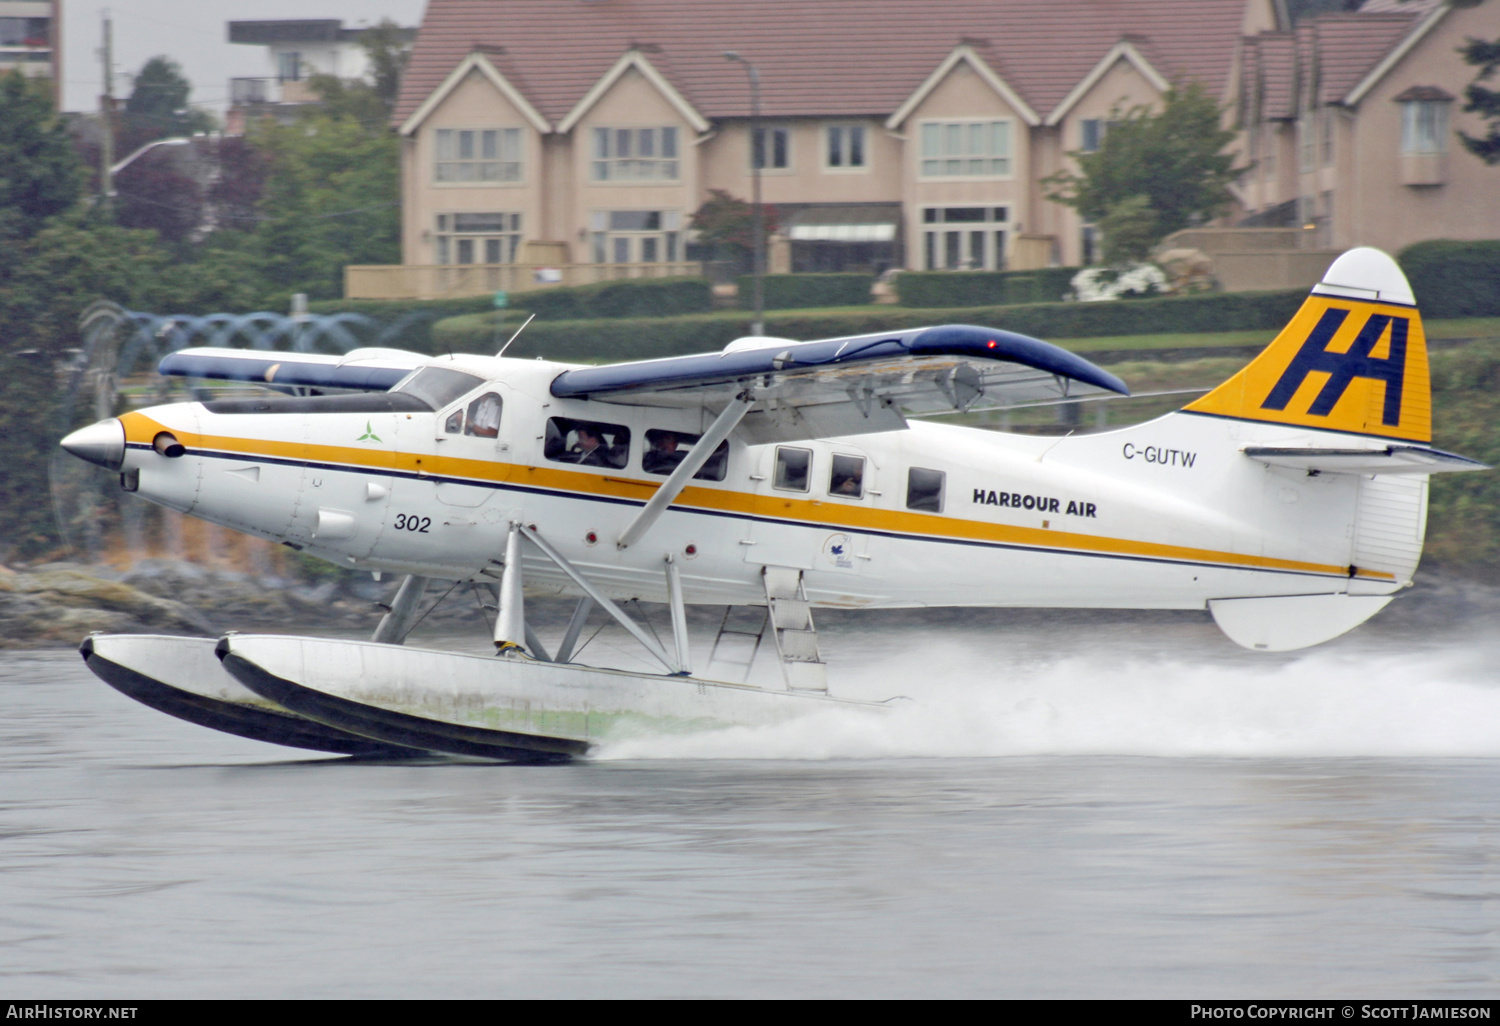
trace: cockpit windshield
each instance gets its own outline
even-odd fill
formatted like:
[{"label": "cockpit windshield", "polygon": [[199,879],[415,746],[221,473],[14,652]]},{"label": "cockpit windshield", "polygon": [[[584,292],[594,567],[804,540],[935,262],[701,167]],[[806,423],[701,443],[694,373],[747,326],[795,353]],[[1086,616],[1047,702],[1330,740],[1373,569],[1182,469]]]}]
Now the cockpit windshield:
[{"label": "cockpit windshield", "polygon": [[437,410],[484,383],[484,379],[474,375],[447,368],[429,366],[419,371],[391,391],[413,395],[427,403],[432,409]]}]

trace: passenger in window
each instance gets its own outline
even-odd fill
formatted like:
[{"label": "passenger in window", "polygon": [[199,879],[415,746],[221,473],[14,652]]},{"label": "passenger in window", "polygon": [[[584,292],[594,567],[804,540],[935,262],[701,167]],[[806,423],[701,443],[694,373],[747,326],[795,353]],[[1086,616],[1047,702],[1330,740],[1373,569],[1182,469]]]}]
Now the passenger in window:
[{"label": "passenger in window", "polygon": [[863,494],[863,471],[865,461],[859,457],[835,454],[832,460],[829,487],[830,494],[845,497],[861,498]]},{"label": "passenger in window", "polygon": [[470,404],[466,434],[484,438],[497,438],[500,424],[502,405],[500,398],[494,393],[488,393]]},{"label": "passenger in window", "polygon": [[642,467],[645,472],[656,474],[668,474],[678,466],[687,455],[686,451],[679,450],[679,440],[676,434],[670,431],[652,431],[647,433],[650,446],[642,459]]}]

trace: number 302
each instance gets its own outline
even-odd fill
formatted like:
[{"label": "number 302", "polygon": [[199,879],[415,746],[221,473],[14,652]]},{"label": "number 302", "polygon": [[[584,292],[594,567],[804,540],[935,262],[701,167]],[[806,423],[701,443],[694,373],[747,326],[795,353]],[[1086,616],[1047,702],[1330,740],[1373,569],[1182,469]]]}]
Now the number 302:
[{"label": "number 302", "polygon": [[403,513],[396,516],[394,523],[395,529],[423,533],[429,533],[430,517],[420,517]]}]

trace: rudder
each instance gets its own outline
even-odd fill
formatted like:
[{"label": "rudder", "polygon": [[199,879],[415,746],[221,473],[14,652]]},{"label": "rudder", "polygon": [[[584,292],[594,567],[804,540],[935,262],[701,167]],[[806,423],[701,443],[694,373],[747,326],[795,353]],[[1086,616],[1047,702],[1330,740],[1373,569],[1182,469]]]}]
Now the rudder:
[{"label": "rudder", "polygon": [[1354,248],[1333,262],[1292,320],[1254,360],[1222,385],[1184,408],[1184,412],[1424,443],[1431,441],[1431,392],[1425,336],[1408,282],[1393,258],[1374,248]]}]

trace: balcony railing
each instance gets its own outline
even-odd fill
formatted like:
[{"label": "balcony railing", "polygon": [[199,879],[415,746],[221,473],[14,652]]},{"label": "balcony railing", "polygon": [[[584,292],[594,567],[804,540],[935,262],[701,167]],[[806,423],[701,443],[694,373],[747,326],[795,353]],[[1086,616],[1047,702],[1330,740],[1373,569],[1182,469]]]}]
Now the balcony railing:
[{"label": "balcony railing", "polygon": [[563,264],[543,265],[521,264],[425,265],[351,265],[345,267],[345,297],[351,299],[435,299],[480,296],[500,291],[517,293],[558,285],[579,285],[626,279],[703,275],[703,264],[695,261],[624,264]]},{"label": "balcony railing", "polygon": [[308,80],[285,80],[272,77],[236,77],[230,79],[230,96],[232,106],[244,106],[260,104],[295,104],[320,102],[320,97],[311,88]]}]

